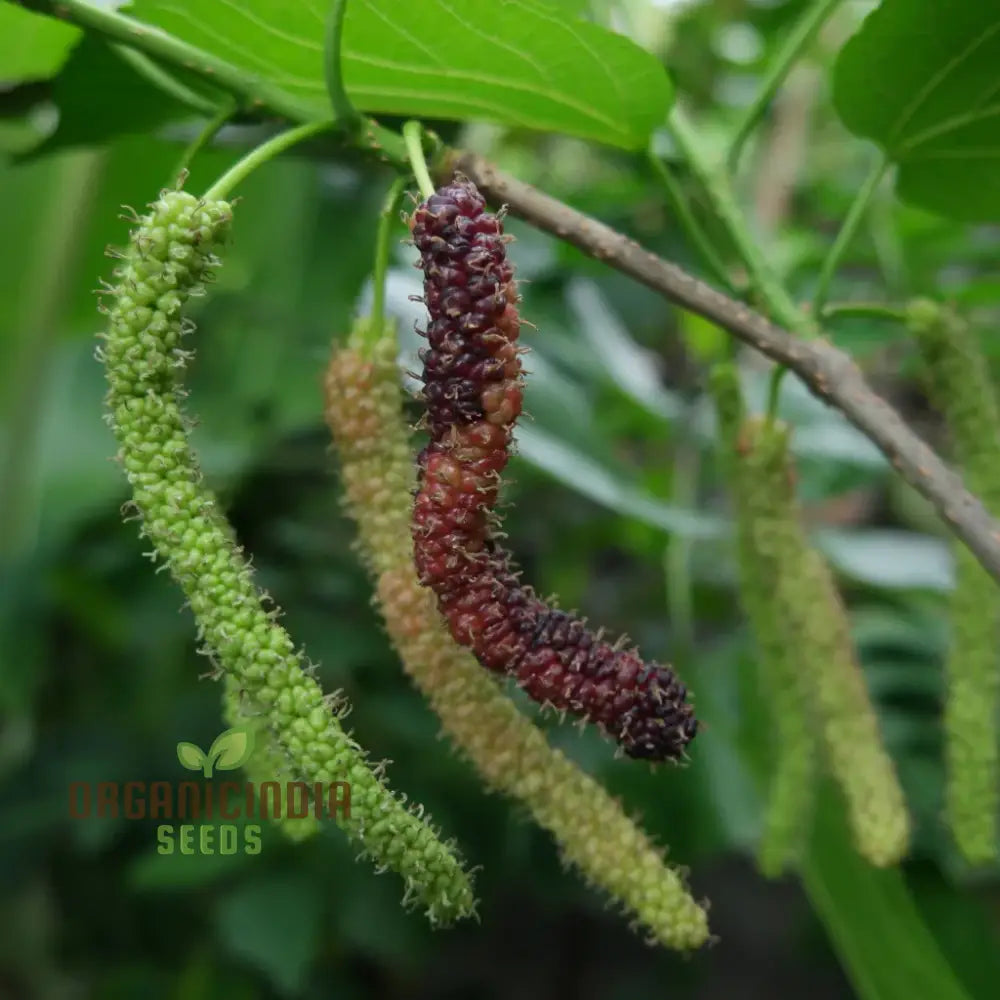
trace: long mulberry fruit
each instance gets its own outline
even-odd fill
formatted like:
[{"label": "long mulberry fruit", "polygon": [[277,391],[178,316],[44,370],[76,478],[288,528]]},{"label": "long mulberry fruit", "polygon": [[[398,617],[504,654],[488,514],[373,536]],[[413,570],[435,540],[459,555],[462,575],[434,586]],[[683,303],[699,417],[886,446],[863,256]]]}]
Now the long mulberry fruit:
[{"label": "long mulberry fruit", "polygon": [[454,640],[470,648],[486,669],[513,676],[532,699],[595,723],[632,757],[657,761],[680,758],[698,727],[683,684],[667,666],[644,662],[636,650],[601,640],[575,615],[550,607],[521,585],[510,557],[497,542],[492,529],[501,473],[506,465],[514,423],[521,410],[522,390],[516,284],[508,257],[501,216],[485,211],[485,202],[471,181],[458,177],[417,207],[410,224],[424,274],[424,298],[431,320],[426,333],[430,345],[422,350],[424,394],[430,441],[418,458],[419,486],[414,507],[413,528],[415,562],[421,583],[433,589]]},{"label": "long mulberry fruit", "polygon": [[442,841],[428,821],[392,793],[367,755],[340,723],[348,706],[334,704],[307,669],[305,656],[278,621],[278,610],[257,587],[250,565],[212,491],[206,486],[189,440],[190,421],[182,409],[184,391],[181,380],[189,354],[180,346],[193,327],[182,311],[188,297],[202,291],[209,272],[218,262],[212,253],[228,235],[232,212],[227,202],[166,190],[137,223],[109,290],[108,327],[100,354],[108,380],[107,414],[144,532],[188,599],[206,654],[245,691],[245,707],[268,731],[288,762],[290,777],[313,784],[345,780],[351,785],[351,815],[336,815],[337,824],[381,866],[396,869],[406,882],[406,898],[422,902],[432,923],[445,923],[471,915],[475,905],[471,881],[453,847]]},{"label": "long mulberry fruit", "polygon": [[390,326],[373,330],[367,319],[358,322],[348,344],[335,347],[325,380],[326,418],[337,446],[345,507],[358,526],[358,551],[377,584],[376,601],[403,666],[438,714],[446,734],[479,771],[488,787],[524,804],[538,823],[553,835],[565,861],[576,867],[586,880],[619,901],[653,939],[671,948],[689,950],[709,941],[708,912],[689,893],[683,872],[667,863],[663,853],[600,784],[547,742],[544,734],[513,702],[467,649],[455,644],[438,612],[433,592],[418,583],[409,534],[415,471],[408,427],[404,419],[394,329]]},{"label": "long mulberry fruit", "polygon": [[768,792],[757,862],[762,873],[773,878],[797,863],[809,834],[818,771],[819,744],[815,714],[810,704],[809,677],[803,672],[801,648],[788,637],[789,609],[775,598],[775,583],[785,571],[782,560],[799,532],[797,514],[790,502],[789,484],[793,476],[785,432],[747,422],[738,374],[734,365],[716,365],[710,384],[715,396],[724,463],[733,501],[739,571],[739,594],[757,646],[757,669],[761,693],[767,704],[772,741]]},{"label": "long mulberry fruit", "polygon": [[[1000,844],[1000,743],[997,738],[1000,721],[1000,599],[992,581],[968,550],[959,545],[956,550],[956,583],[950,604],[952,642],[946,663],[947,695],[944,710],[945,749],[947,765],[946,814],[960,852],[971,865],[984,865],[996,861]],[[975,331],[954,312],[929,300],[917,300],[908,307],[909,326],[920,347],[932,400],[946,417],[956,458],[968,485],[995,515],[1000,507],[1000,401]]]}]

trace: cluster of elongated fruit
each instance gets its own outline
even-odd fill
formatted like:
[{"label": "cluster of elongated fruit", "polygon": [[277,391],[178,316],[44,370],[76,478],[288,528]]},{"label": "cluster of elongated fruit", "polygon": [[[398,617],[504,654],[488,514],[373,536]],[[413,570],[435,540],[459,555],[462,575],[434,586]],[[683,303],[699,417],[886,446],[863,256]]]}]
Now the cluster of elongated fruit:
[{"label": "cluster of elongated fruit", "polygon": [[167,190],[136,225],[108,293],[112,297],[101,355],[108,379],[107,417],[119,443],[119,457],[133,490],[133,501],[141,516],[143,532],[182,589],[194,614],[204,650],[231,680],[227,696],[230,719],[250,717],[266,732],[268,742],[257,764],[311,784],[347,781],[351,788],[351,815],[334,818],[377,864],[400,872],[406,884],[407,897],[423,904],[431,920],[444,923],[473,913],[472,884],[453,848],[440,840],[430,824],[392,794],[340,721],[347,707],[334,705],[305,666],[305,657],[277,621],[278,608],[267,608],[233,532],[212,492],[206,488],[188,440],[189,424],[182,411],[180,378],[190,354],[182,349],[182,338],[193,329],[182,313],[188,297],[198,292],[217,261],[213,254],[228,234],[232,213],[228,203]]},{"label": "cluster of elongated fruit", "polygon": [[415,472],[410,434],[405,418],[393,327],[372,330],[364,319],[358,323],[348,343],[335,346],[325,379],[326,419],[336,443],[345,508],[358,525],[358,550],[376,585],[377,603],[403,666],[435,710],[453,744],[475,766],[487,786],[526,806],[537,823],[552,834],[564,858],[591,883],[619,903],[651,940],[671,948],[690,951],[709,939],[707,914],[687,890],[682,872],[667,864],[662,853],[608,792],[547,741],[543,732],[524,715],[468,650],[455,643],[437,610],[435,595],[417,580],[410,533]]},{"label": "cluster of elongated fruit", "polygon": [[[956,582],[950,608],[951,640],[946,666],[946,698],[944,712],[945,754],[947,766],[946,813],[958,849],[971,865],[993,864],[1000,855],[1000,594],[991,578],[964,545],[956,547]],[[908,324],[920,348],[931,398],[945,416],[957,462],[968,485],[995,517],[1000,515],[1000,406],[988,363],[972,328],[949,309],[931,301],[917,300],[908,307]]]},{"label": "cluster of elongated fruit", "polygon": [[[533,699],[596,724],[634,758],[656,761],[679,759],[699,728],[683,686],[669,667],[643,661],[635,649],[601,640],[578,617],[549,606],[524,586],[493,531],[498,493],[522,399],[518,299],[501,223],[470,182],[459,177],[419,205],[411,220],[430,318],[422,372],[429,442],[414,465],[402,413],[392,330],[373,330],[363,321],[346,347],[336,349],[327,376],[326,416],[342,458],[346,505],[359,526],[360,551],[377,584],[378,602],[404,665],[438,712],[448,733],[492,786],[524,802],[584,875],[620,901],[656,941],[683,950],[708,940],[707,916],[677,873],[604,790],[557,752],[482,670],[514,677]],[[229,204],[166,191],[138,223],[117,271],[102,357],[109,381],[108,414],[146,535],[185,592],[207,651],[227,676],[226,709],[230,720],[253,724],[261,744],[253,766],[261,778],[351,782],[352,815],[336,819],[379,862],[397,870],[434,920],[447,921],[473,912],[472,888],[457,856],[416,813],[394,798],[339,721],[342,711],[326,698],[261,593],[214,495],[203,486],[181,407],[185,301],[202,287],[232,221]],[[822,759],[842,789],[856,846],[875,865],[893,864],[906,852],[910,828],[905,803],[853,650],[845,611],[824,560],[808,543],[797,502],[785,428],[745,416],[735,369],[721,365],[712,379],[736,511],[743,600],[760,648],[761,679],[773,714],[772,786],[761,850],[761,867],[773,874],[796,861]],[[1000,618],[995,602],[984,614],[977,598],[990,588],[977,564],[960,561],[948,723],[952,771],[948,808],[959,845],[971,860],[990,860],[996,850],[997,758],[995,709],[1000,690],[994,639]],[[912,318],[975,489],[1000,506],[996,402],[990,385],[974,373],[975,350],[936,313],[916,310]],[[313,820],[286,830],[304,837],[317,827]]]},{"label": "cluster of elongated fruit", "polygon": [[509,555],[497,542],[491,530],[501,474],[508,460],[514,424],[521,409],[522,391],[516,287],[499,216],[485,211],[485,202],[471,181],[458,178],[441,188],[416,209],[410,224],[424,274],[424,300],[431,319],[426,334],[430,345],[422,350],[424,394],[430,441],[419,457],[419,484],[412,524],[415,559],[421,582],[432,589],[455,640],[471,649],[488,670],[513,676],[531,698],[594,723],[617,741],[628,756],[655,761],[680,758],[698,727],[683,684],[668,666],[645,662],[634,649],[601,640],[577,616],[549,606],[520,583]]},{"label": "cluster of elongated fruit", "polygon": [[713,384],[737,520],[741,597],[757,641],[762,692],[770,708],[774,743],[771,756],[771,786],[759,859],[763,872],[773,875],[796,863],[806,839],[820,760],[824,761],[845,798],[849,823],[858,852],[879,867],[895,864],[907,853],[911,824],[894,766],[883,744],[878,721],[852,641],[848,617],[826,562],[807,537],[796,495],[794,469],[788,447],[789,433],[783,425],[745,416],[735,367],[719,366],[714,373]]}]

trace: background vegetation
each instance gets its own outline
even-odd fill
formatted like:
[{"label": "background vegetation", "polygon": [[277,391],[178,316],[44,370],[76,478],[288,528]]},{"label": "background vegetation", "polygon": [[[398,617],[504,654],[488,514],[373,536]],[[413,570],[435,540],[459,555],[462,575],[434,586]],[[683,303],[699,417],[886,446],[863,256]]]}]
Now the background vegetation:
[{"label": "background vegetation", "polygon": [[[531,353],[525,420],[508,493],[507,532],[528,580],[679,668],[706,722],[688,768],[658,770],[619,759],[597,735],[545,721],[552,741],[618,793],[710,899],[718,945],[686,960],[649,948],[558,862],[554,844],[507,802],[484,793],[476,776],[437,736],[437,721],[404,676],[370,606],[371,588],[354,557],[321,414],[320,377],[330,349],[366,295],[377,213],[392,172],[355,157],[283,157],[245,183],[228,264],[202,306],[190,401],[202,463],[293,636],[320,662],[323,686],[350,697],[352,729],[375,756],[389,758],[392,784],[425,805],[479,871],[480,922],[437,933],[399,906],[398,880],[358,864],[336,829],[295,847],[271,833],[260,856],[158,856],[152,824],[67,819],[67,782],[177,777],[176,742],[208,746],[221,728],[219,698],[173,585],[153,572],[119,510],[127,494],[101,414],[102,370],[93,360],[96,282],[111,270],[103,249],[126,239],[120,205],[143,206],[168,179],[203,120],[177,114],[146,80],[88,39],[0,4],[0,342],[5,444],[0,467],[0,776],[0,996],[31,998],[398,997],[910,997],[989,997],[1000,979],[1000,868],[971,873],[959,862],[944,824],[940,718],[952,557],[937,520],[864,438],[788,378],[781,409],[795,424],[801,488],[818,541],[838,571],[864,666],[916,822],[913,849],[903,872],[876,872],[851,852],[835,795],[825,788],[803,880],[763,881],[751,862],[761,817],[755,754],[767,733],[752,671],[754,651],[736,600],[728,515],[704,392],[704,362],[719,356],[728,335],[554,239],[512,220]],[[845,2],[805,52],[743,158],[737,186],[759,245],[802,301],[872,161],[872,147],[848,133],[831,106],[831,62],[870,5]],[[766,0],[668,4],[600,2],[583,7],[662,57],[707,149],[720,149],[807,4]],[[904,203],[882,184],[833,284],[833,300],[902,302],[915,294],[945,295],[974,318],[995,363],[1000,228],[950,219]],[[440,133],[697,272],[702,267],[645,155],[534,131],[436,121]],[[835,318],[829,328],[923,436],[943,447],[942,426],[916,378],[916,351],[899,327],[880,317]],[[196,158],[189,188],[202,191],[261,129],[236,124]],[[418,276],[401,244],[390,279],[390,306],[410,324]],[[682,170],[678,177],[711,235],[721,235],[700,187]],[[760,359],[747,358],[754,401],[764,404],[768,374]],[[503,61],[484,41],[474,42],[483,60]]]}]

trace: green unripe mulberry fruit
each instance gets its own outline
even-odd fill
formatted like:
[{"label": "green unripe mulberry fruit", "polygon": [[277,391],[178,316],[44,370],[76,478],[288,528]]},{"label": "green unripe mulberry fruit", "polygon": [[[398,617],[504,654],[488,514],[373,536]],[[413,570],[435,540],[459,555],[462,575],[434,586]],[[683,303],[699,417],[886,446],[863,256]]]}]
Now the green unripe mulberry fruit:
[{"label": "green unripe mulberry fruit", "polygon": [[[788,722],[780,717],[786,709],[792,710],[794,723],[776,742],[809,754],[808,732],[814,725],[825,762],[844,795],[855,846],[874,865],[888,866],[902,859],[908,847],[910,822],[893,764],[884,747],[877,718],[852,641],[847,614],[825,559],[811,544],[804,529],[785,427],[767,420],[743,418],[741,408],[732,401],[734,373],[723,370],[715,376],[721,423],[735,445],[734,485],[739,494],[741,561],[745,564],[742,594],[768,665],[763,673],[770,692],[776,729]],[[765,867],[779,868],[794,846],[792,808],[802,801],[803,787],[812,766],[802,760],[778,766],[779,785],[773,788],[762,860]]]},{"label": "green unripe mulberry fruit", "polygon": [[818,743],[814,718],[811,712],[809,682],[800,668],[798,652],[788,635],[785,610],[774,597],[774,582],[783,571],[780,559],[799,529],[789,490],[793,474],[785,446],[785,433],[746,423],[737,371],[732,365],[716,365],[712,379],[727,477],[735,508],[741,603],[748,617],[757,648],[757,662],[760,690],[769,710],[772,737],[769,788],[757,861],[763,874],[774,878],[799,860],[809,829],[818,770]]},{"label": "green unripe mulberry fruit", "polygon": [[[1000,653],[1000,593],[991,577],[964,546],[956,546],[956,584],[951,600],[951,643],[946,663],[945,750],[947,765],[946,812],[958,849],[971,864],[988,864],[996,860],[1000,846]],[[958,316],[932,302],[916,301],[909,307],[909,324],[923,356],[930,395],[947,420],[957,461],[969,490],[976,494],[994,516],[1000,516],[1000,407],[987,363],[973,332]]]},{"label": "green unripe mulberry fruit", "polygon": [[393,796],[369,764],[364,752],[340,724],[343,706],[336,710],[305,666],[305,657],[277,621],[277,608],[268,608],[214,495],[203,485],[197,461],[188,444],[188,423],[180,408],[182,374],[188,355],[180,346],[191,325],[182,315],[188,297],[201,291],[209,270],[219,262],[212,254],[228,233],[232,210],[225,202],[199,199],[182,191],[167,191],[138,222],[117,271],[102,357],[108,378],[107,410],[145,534],[183,591],[194,614],[204,650],[238,685],[252,714],[264,721],[295,779],[311,783],[350,782],[350,816],[336,815],[337,822],[379,865],[395,869],[405,880],[407,898],[422,903],[432,921],[446,922],[472,913],[474,901],[470,882],[452,848],[440,841],[430,824]]}]

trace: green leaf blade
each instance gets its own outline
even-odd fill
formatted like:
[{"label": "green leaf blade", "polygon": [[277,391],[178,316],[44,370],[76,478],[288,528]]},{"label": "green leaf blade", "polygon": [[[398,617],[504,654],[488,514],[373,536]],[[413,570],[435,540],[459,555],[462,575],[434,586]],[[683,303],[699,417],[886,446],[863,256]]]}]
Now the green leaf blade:
[{"label": "green leaf blade", "polygon": [[0,83],[11,83],[26,80],[46,79],[59,71],[81,34],[79,29],[56,20],[24,10],[4,2],[0,7]]},{"label": "green leaf blade", "polygon": [[875,869],[854,852],[837,798],[828,783],[821,794],[818,816],[809,854],[803,866],[802,880],[813,907],[825,926],[860,1000],[910,1000],[919,996],[939,1000],[971,1000],[920,915],[900,869]]},{"label": "green leaf blade", "polygon": [[897,191],[903,199],[957,219],[986,221],[1000,219],[1000,91],[995,70],[1000,58],[1000,5],[995,3],[957,4],[949,0],[884,0],[840,53],[834,71],[834,102],[841,119],[853,133],[876,141],[898,166]]},{"label": "green leaf blade", "polygon": [[[348,7],[344,26],[343,77],[350,98],[362,112],[486,121],[509,126],[559,132],[627,149],[640,149],[665,116],[672,97],[670,82],[659,60],[627,39],[535,0],[426,0],[402,5],[394,0],[355,0]],[[136,0],[134,14],[278,86],[323,116],[329,114],[323,71],[323,37],[326,0],[309,0],[292,6],[276,0],[208,5],[181,0]]]}]

